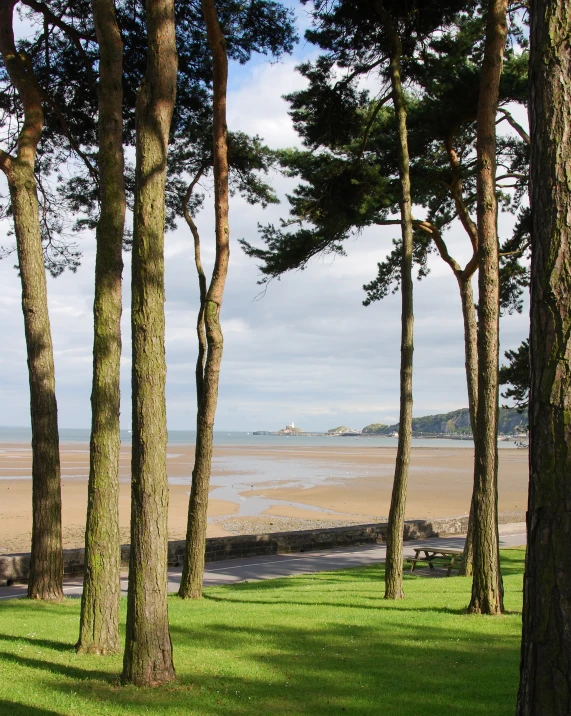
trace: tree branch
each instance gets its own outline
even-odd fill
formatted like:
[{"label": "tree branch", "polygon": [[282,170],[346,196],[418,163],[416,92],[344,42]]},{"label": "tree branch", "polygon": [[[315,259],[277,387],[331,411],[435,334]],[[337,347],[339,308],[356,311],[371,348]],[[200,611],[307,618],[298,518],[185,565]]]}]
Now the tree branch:
[{"label": "tree branch", "polygon": [[[439,229],[433,223],[423,220],[413,220],[413,225],[431,236],[438,250],[441,257],[450,267],[456,276],[465,280],[471,277],[474,273],[478,264],[478,258],[476,250],[463,270],[458,263],[449,253],[445,242]],[[401,225],[401,220],[383,220],[376,223],[379,225]]]},{"label": "tree branch", "polygon": [[528,175],[523,174],[519,173],[508,173],[503,175],[496,177],[496,182],[499,182],[500,180],[509,179],[527,180],[528,179]]},{"label": "tree branch", "polygon": [[24,108],[24,122],[18,137],[18,148],[17,153],[18,159],[26,163],[33,169],[35,162],[37,147],[40,140],[43,127],[43,114],[40,88],[27,60],[25,53],[18,53],[15,44],[13,25],[13,14],[16,0],[0,0],[0,51],[11,82],[18,94]]},{"label": "tree branch", "polygon": [[200,238],[198,230],[188,208],[188,204],[194,188],[202,175],[205,168],[204,164],[202,164],[189,185],[182,202],[183,215],[191,231],[194,241],[194,252],[195,264],[198,276],[199,288],[199,309],[196,326],[198,342],[199,346],[196,367],[197,404],[201,406],[204,390],[204,369],[207,346],[205,331],[204,313],[205,309],[207,290],[207,284],[204,269],[201,261],[200,242]]},{"label": "tree branch", "polygon": [[515,120],[513,116],[509,111],[502,107],[498,107],[498,111],[502,113],[504,116],[502,120],[505,119],[519,135],[524,142],[529,145],[530,143],[530,136],[520,124]]},{"label": "tree branch", "polygon": [[63,20],[61,16],[58,16],[50,10],[50,9],[45,3],[38,0],[19,0],[31,9],[43,15],[47,20],[61,29],[72,38],[82,39],[93,42],[97,42],[96,37],[92,35],[85,34],[80,32]]},{"label": "tree branch", "polygon": [[81,33],[52,12],[46,4],[37,0],[21,0],[21,2],[29,7],[36,12],[42,14],[46,20],[61,29],[71,40],[75,46],[83,60],[88,76],[88,80],[92,89],[95,87],[95,79],[91,62],[81,43],[81,39],[92,42],[96,42],[96,37]]},{"label": "tree branch", "polygon": [[50,105],[60,122],[63,131],[67,138],[72,149],[83,161],[89,173],[98,186],[99,184],[99,174],[97,169],[92,163],[87,155],[81,148],[77,141],[74,138],[67,122],[57,103],[52,98],[47,91],[41,89],[42,97],[46,103]]},{"label": "tree branch", "polygon": [[380,65],[385,61],[384,56],[378,60],[368,65],[360,67],[345,77],[339,80],[335,84],[335,88],[341,85],[347,85],[356,77],[371,71],[371,70]]},{"label": "tree branch", "polygon": [[463,197],[462,188],[462,181],[458,156],[453,146],[453,134],[451,133],[446,137],[445,146],[448,156],[453,176],[453,180],[449,188],[453,198],[459,218],[470,239],[474,252],[477,252],[478,242],[478,231],[475,223],[471,218]]},{"label": "tree branch", "polygon": [[372,125],[380,110],[392,96],[392,93],[389,93],[380,99],[377,105],[373,111],[367,123],[364,134],[363,139],[362,145],[358,156],[356,162],[360,161],[364,153],[368,140],[370,132]]},{"label": "tree branch", "polygon": [[13,159],[12,155],[5,151],[0,148],[0,168],[7,176],[11,172]]}]

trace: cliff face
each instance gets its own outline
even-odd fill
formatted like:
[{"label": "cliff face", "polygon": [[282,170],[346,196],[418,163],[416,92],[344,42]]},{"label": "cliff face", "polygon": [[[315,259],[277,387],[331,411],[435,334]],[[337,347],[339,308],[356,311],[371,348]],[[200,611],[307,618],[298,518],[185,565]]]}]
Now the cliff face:
[{"label": "cliff face", "polygon": [[[415,434],[437,435],[442,434],[462,434],[471,435],[469,412],[467,408],[449,413],[413,418],[412,429]],[[517,432],[523,432],[527,429],[528,419],[527,410],[519,414],[515,408],[500,408],[498,434],[513,434]],[[364,428],[362,432],[368,434],[388,435],[393,432],[398,432],[399,424],[389,426],[378,424],[373,424]]]}]

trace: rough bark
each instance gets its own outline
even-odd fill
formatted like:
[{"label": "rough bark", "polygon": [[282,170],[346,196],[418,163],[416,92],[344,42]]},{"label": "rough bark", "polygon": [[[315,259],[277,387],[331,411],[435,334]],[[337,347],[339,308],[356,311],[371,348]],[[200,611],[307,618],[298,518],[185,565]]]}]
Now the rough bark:
[{"label": "rough bark", "polygon": [[503,588],[500,571],[499,554],[497,489],[498,354],[499,350],[499,272],[496,185],[496,117],[503,57],[507,33],[507,0],[490,0],[488,7],[485,50],[482,68],[477,118],[477,192],[479,255],[478,364],[479,370],[477,424],[475,448],[474,482],[472,510],[474,559],[472,593],[468,611],[472,613],[498,614],[503,611]]},{"label": "rough bark", "polygon": [[96,233],[97,246],[95,276],[92,417],[87,515],[85,541],[85,573],[82,598],[78,652],[113,653],[120,650],[118,626],[120,587],[119,482],[118,474],[120,445],[120,397],[121,313],[122,246],[125,212],[122,104],[122,41],[116,18],[113,0],[93,0],[94,21],[100,52],[98,96],[99,113],[98,124],[99,154],[100,215]]},{"label": "rough bark", "polygon": [[[182,598],[200,598],[202,594],[202,581],[204,568],[208,497],[211,469],[213,430],[217,401],[219,377],[223,348],[223,336],[219,319],[228,267],[229,253],[227,128],[226,123],[226,95],[228,68],[225,40],[220,29],[213,0],[202,0],[202,8],[213,58],[213,128],[216,252],[213,274],[204,302],[203,311],[207,347],[203,375],[200,377],[200,364],[203,358],[200,354],[197,364],[197,432],[186,542],[186,553],[179,593]],[[201,330],[199,313],[198,331],[200,340]]]},{"label": "rough bark", "polygon": [[0,0],[0,48],[6,69],[23,105],[24,111],[24,122],[19,136],[16,157],[0,151],[0,165],[8,180],[17,246],[17,250],[22,289],[22,298],[29,378],[32,434],[32,508],[33,518],[30,575],[28,594],[30,598],[48,600],[62,600],[63,562],[61,520],[61,490],[54,361],[48,309],[46,279],[44,266],[36,182],[34,172],[36,154],[43,127],[43,115],[40,89],[37,84],[27,57],[16,51],[13,30],[13,12],[16,0]]},{"label": "rough bark", "polygon": [[387,549],[385,583],[385,599],[404,599],[403,582],[403,559],[402,555],[406,498],[412,434],[412,419],[413,329],[414,325],[412,267],[413,241],[413,227],[407,132],[407,119],[404,95],[401,82],[400,65],[402,46],[400,39],[382,3],[377,3],[377,9],[391,42],[390,72],[393,100],[397,122],[398,138],[399,172],[401,190],[400,203],[402,240],[401,285],[402,308],[401,313],[400,417],[397,453],[387,532]]},{"label": "rough bark", "polygon": [[146,16],[148,43],[146,73],[138,92],[136,110],[136,162],[132,275],[132,340],[133,356],[132,379],[132,486],[131,541],[126,639],[122,680],[139,685],[153,685],[167,682],[175,679],[168,619],[167,592],[167,546],[168,488],[166,468],[167,437],[165,391],[166,369],[164,345],[164,242],[165,186],[169,132],[176,94],[177,62],[173,0],[146,0]]},{"label": "rough bark", "polygon": [[571,535],[571,244],[571,73],[571,5],[563,0],[534,0],[531,7],[530,60],[531,94],[530,102],[531,164],[530,195],[532,214],[531,310],[530,475],[520,680],[517,708],[518,716],[546,715],[563,716],[571,713],[571,553],[569,546]]}]

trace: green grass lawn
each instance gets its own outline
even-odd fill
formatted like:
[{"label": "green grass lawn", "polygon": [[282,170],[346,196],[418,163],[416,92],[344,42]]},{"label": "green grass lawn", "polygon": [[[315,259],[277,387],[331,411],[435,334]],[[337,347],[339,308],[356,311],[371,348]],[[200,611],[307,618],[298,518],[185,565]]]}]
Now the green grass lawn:
[{"label": "green grass lawn", "polygon": [[300,714],[407,715],[479,714],[496,716],[514,713],[518,677],[523,565],[523,550],[504,550],[502,556],[507,615],[499,617],[468,616],[462,612],[468,603],[471,579],[456,577],[435,579],[418,576],[405,577],[406,600],[392,603],[383,599],[382,570],[377,566],[208,589],[200,602],[183,602],[174,596],[168,601],[178,681],[165,687],[142,689],[121,686],[118,679],[122,664],[122,657],[77,656],[72,648],[78,633],[79,599],[69,599],[59,605],[8,599],[0,603],[0,714],[19,716],[131,714],[182,715]]}]

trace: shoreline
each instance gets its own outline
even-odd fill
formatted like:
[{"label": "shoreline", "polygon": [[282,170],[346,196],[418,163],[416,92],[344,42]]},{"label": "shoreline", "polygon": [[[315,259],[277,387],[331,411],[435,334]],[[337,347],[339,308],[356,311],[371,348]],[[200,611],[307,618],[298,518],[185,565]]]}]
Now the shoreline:
[{"label": "shoreline", "polygon": [[[216,446],[214,450],[208,532],[209,537],[237,534],[253,534],[381,522],[388,514],[396,448],[372,445],[314,446],[289,443],[283,446],[265,445]],[[406,518],[427,520],[467,514],[472,486],[473,450],[465,447],[412,446]],[[0,443],[0,554],[29,552],[31,531],[31,450],[28,443]],[[62,443],[60,452],[62,469],[62,515],[64,548],[83,547],[90,447],[76,443]],[[194,446],[174,443],[167,448],[167,469],[169,480],[169,540],[185,539]],[[499,450],[499,512],[525,512],[527,501],[527,450]],[[130,542],[130,445],[122,445],[120,457],[120,526],[122,543]]]}]

